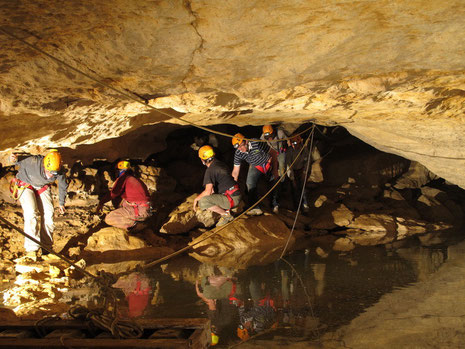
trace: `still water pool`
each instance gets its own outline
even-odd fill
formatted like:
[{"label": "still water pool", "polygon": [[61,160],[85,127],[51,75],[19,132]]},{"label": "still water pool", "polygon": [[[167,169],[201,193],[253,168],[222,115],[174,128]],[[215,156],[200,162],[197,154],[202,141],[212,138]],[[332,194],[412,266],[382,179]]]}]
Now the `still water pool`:
[{"label": "still water pool", "polygon": [[323,257],[318,256],[309,249],[294,252],[285,258],[266,265],[251,265],[245,271],[204,264],[186,256],[142,273],[135,273],[126,280],[133,285],[142,285],[139,290],[145,290],[146,296],[126,297],[128,313],[143,317],[210,317],[215,333],[221,338],[220,344],[233,344],[239,342],[239,337],[244,335],[242,328],[248,329],[246,335],[251,336],[260,334],[267,339],[288,337],[294,341],[317,340],[325,333],[348,323],[365,309],[379,300],[381,296],[395,289],[404,288],[420,280],[425,280],[447,260],[447,244],[441,244],[425,247],[416,239],[397,245],[386,245],[358,248],[349,252],[332,252]]}]

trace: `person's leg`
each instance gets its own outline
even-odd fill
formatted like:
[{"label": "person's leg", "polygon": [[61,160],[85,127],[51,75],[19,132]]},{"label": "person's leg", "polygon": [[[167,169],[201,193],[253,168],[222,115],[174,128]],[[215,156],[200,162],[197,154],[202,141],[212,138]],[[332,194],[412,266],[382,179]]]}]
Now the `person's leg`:
[{"label": "person's leg", "polygon": [[[248,196],[249,206],[253,205],[258,199],[257,186],[258,181],[260,177],[263,174],[258,169],[251,165],[249,165],[249,168],[247,176],[246,183],[248,194]],[[258,206],[255,207],[258,208]]]},{"label": "person's leg", "polygon": [[51,193],[51,189],[49,188],[42,193],[41,193],[39,197],[41,201],[43,212],[43,219],[44,217],[43,224],[44,228],[42,232],[42,237],[41,242],[47,246],[51,248],[53,244],[54,219],[54,210],[52,198]]},{"label": "person's leg", "polygon": [[200,199],[198,203],[199,207],[203,210],[207,209],[211,211],[215,212],[221,215],[225,215],[227,210],[230,208],[230,203],[226,196],[222,194],[210,194],[212,195],[205,196]]},{"label": "person's leg", "polygon": [[[30,189],[25,189],[21,195],[19,199],[21,206],[23,210],[24,222],[24,232],[34,238],[40,241],[39,226],[38,222],[39,216],[39,212],[34,191]],[[25,236],[24,247],[26,252],[30,252],[37,251],[40,246],[34,242],[26,237]]]},{"label": "person's leg", "polygon": [[230,208],[231,204],[226,196],[222,194],[211,194],[211,195],[203,197],[198,201],[199,208],[203,209],[207,209],[213,212],[218,213],[221,217],[216,226],[220,226],[224,225],[228,223],[234,219],[230,213],[226,211]]},{"label": "person's leg", "polygon": [[[276,214],[278,212],[279,202],[279,198],[281,190],[281,187],[282,183],[280,182],[275,188],[272,193],[272,204],[273,210]],[[272,183],[273,186],[279,181],[277,180],[272,181]]]},{"label": "person's leg", "polygon": [[123,206],[107,214],[105,218],[105,221],[108,225],[123,229],[127,229],[133,226],[136,222],[136,217],[134,212],[134,208],[130,206],[127,206],[123,204]]},{"label": "person's leg", "polygon": [[286,157],[286,153],[280,153],[278,156],[278,175],[281,177],[285,173],[286,169],[285,163]]}]

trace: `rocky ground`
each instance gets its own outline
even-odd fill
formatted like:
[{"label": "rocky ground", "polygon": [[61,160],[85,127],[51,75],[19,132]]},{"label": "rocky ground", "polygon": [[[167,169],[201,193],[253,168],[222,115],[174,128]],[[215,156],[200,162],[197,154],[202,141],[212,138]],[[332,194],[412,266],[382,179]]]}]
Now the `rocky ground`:
[{"label": "rocky ground", "polygon": [[[336,157],[313,154],[314,159],[308,194],[310,209],[301,213],[296,221],[288,189],[283,190],[283,204],[278,214],[272,214],[265,203],[265,215],[258,217],[242,216],[206,241],[200,242],[208,234],[216,232],[214,225],[218,218],[207,212],[193,212],[191,208],[195,194],[179,190],[179,177],[187,178],[185,173],[170,172],[163,168],[147,164],[134,165],[136,172],[148,186],[154,202],[154,215],[142,229],[128,232],[102,224],[102,217],[93,213],[99,198],[113,182],[108,165],[97,167],[76,166],[69,171],[70,184],[66,215],[56,217],[56,229],[54,235],[54,251],[61,253],[95,276],[102,269],[116,274],[133,271],[149,262],[168,255],[190,244],[195,248],[189,251],[190,255],[203,263],[217,265],[224,268],[244,268],[251,264],[267,264],[278,258],[294,224],[295,228],[289,248],[304,247],[324,258],[330,250],[349,251],[358,246],[368,246],[394,242],[416,235],[426,243],[435,244],[433,240],[429,241],[429,233],[460,228],[463,216],[463,195],[461,191],[436,177],[418,164],[359,145],[359,154],[343,153]],[[67,302],[87,304],[99,293],[97,286],[65,262],[50,257],[38,263],[24,259],[23,237],[9,226],[1,222],[0,227],[1,285],[5,317],[39,318],[47,314],[65,314]],[[457,322],[457,329],[461,321],[460,306],[456,305],[453,312],[444,303],[450,296],[441,294],[441,288],[433,288],[435,281],[427,281],[416,291],[398,291],[384,297],[373,310],[369,310],[344,329],[320,338],[323,347],[374,347],[363,340],[381,336],[385,342],[379,341],[378,347],[403,346],[410,337],[399,334],[395,323],[418,321],[419,333],[429,332],[428,327],[446,320]],[[8,182],[15,172],[4,170],[0,183],[2,198],[0,212],[3,218],[21,229],[22,225],[22,209],[7,196]],[[450,273],[435,282],[452,294],[460,289],[460,267]],[[448,324],[443,331],[438,331],[438,338],[452,332]],[[192,275],[188,280],[195,281],[204,271],[199,270],[200,275]],[[193,178],[191,184],[184,180],[184,187],[195,186]],[[299,343],[290,342],[285,345],[298,347]],[[457,284],[446,282],[451,277]],[[450,341],[452,348],[457,342]],[[242,214],[240,209],[234,215]],[[52,193],[57,194],[55,186]],[[106,212],[113,208],[109,205]]]}]

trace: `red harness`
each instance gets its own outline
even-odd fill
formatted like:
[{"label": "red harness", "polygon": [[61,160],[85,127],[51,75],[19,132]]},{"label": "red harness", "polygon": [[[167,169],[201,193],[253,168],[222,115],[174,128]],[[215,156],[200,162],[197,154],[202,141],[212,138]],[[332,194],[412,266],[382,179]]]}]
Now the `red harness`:
[{"label": "red harness", "polygon": [[150,202],[142,202],[138,203],[134,202],[130,202],[126,200],[125,200],[130,206],[134,208],[134,211],[136,218],[139,217],[139,211],[138,207],[150,207]]},{"label": "red harness", "polygon": [[234,201],[231,196],[234,193],[239,190],[239,188],[238,184],[235,184],[234,186],[225,191],[224,195],[226,196],[230,204],[230,208],[233,208],[234,206]]},{"label": "red harness", "polygon": [[16,183],[18,187],[24,187],[32,190],[37,194],[35,195],[40,195],[44,192],[49,188],[49,186],[48,184],[38,189],[36,189],[31,185],[16,178]]},{"label": "red harness", "polygon": [[236,283],[233,282],[232,288],[230,293],[228,297],[229,299],[229,303],[232,304],[233,304],[239,307],[243,304],[242,300],[241,300],[236,297],[235,298],[236,288]]},{"label": "red harness", "polygon": [[270,170],[271,166],[271,156],[270,158],[267,162],[262,165],[259,165],[255,166],[258,170],[264,174],[265,174]]}]

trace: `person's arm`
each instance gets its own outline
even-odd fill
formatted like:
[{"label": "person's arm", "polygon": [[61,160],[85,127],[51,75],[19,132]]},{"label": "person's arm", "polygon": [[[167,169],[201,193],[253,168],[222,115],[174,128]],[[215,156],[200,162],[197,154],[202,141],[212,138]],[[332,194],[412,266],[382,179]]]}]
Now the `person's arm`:
[{"label": "person's arm", "polygon": [[194,200],[193,207],[194,211],[196,211],[198,202],[202,197],[210,195],[214,193],[213,183],[209,183],[207,184],[206,185],[204,191],[197,196]]},{"label": "person's arm", "polygon": [[123,184],[124,184],[123,176],[122,176],[118,178],[114,184],[112,189],[106,194],[101,198],[96,209],[96,214],[100,214],[102,210],[105,203],[122,195],[124,186]]},{"label": "person's arm", "polygon": [[239,172],[240,174],[240,169],[241,165],[234,165],[232,173],[232,176],[235,181],[238,182]]},{"label": "person's arm", "polygon": [[66,213],[65,212],[65,202],[67,194],[68,184],[65,174],[59,174],[57,177],[58,182],[59,194],[59,212],[62,214]]},{"label": "person's arm", "polygon": [[198,285],[198,280],[196,280],[196,285],[195,283],[196,291],[196,292],[199,298],[201,298],[207,305],[210,311],[211,310],[216,310],[216,303],[214,299],[207,299],[200,291]]}]

